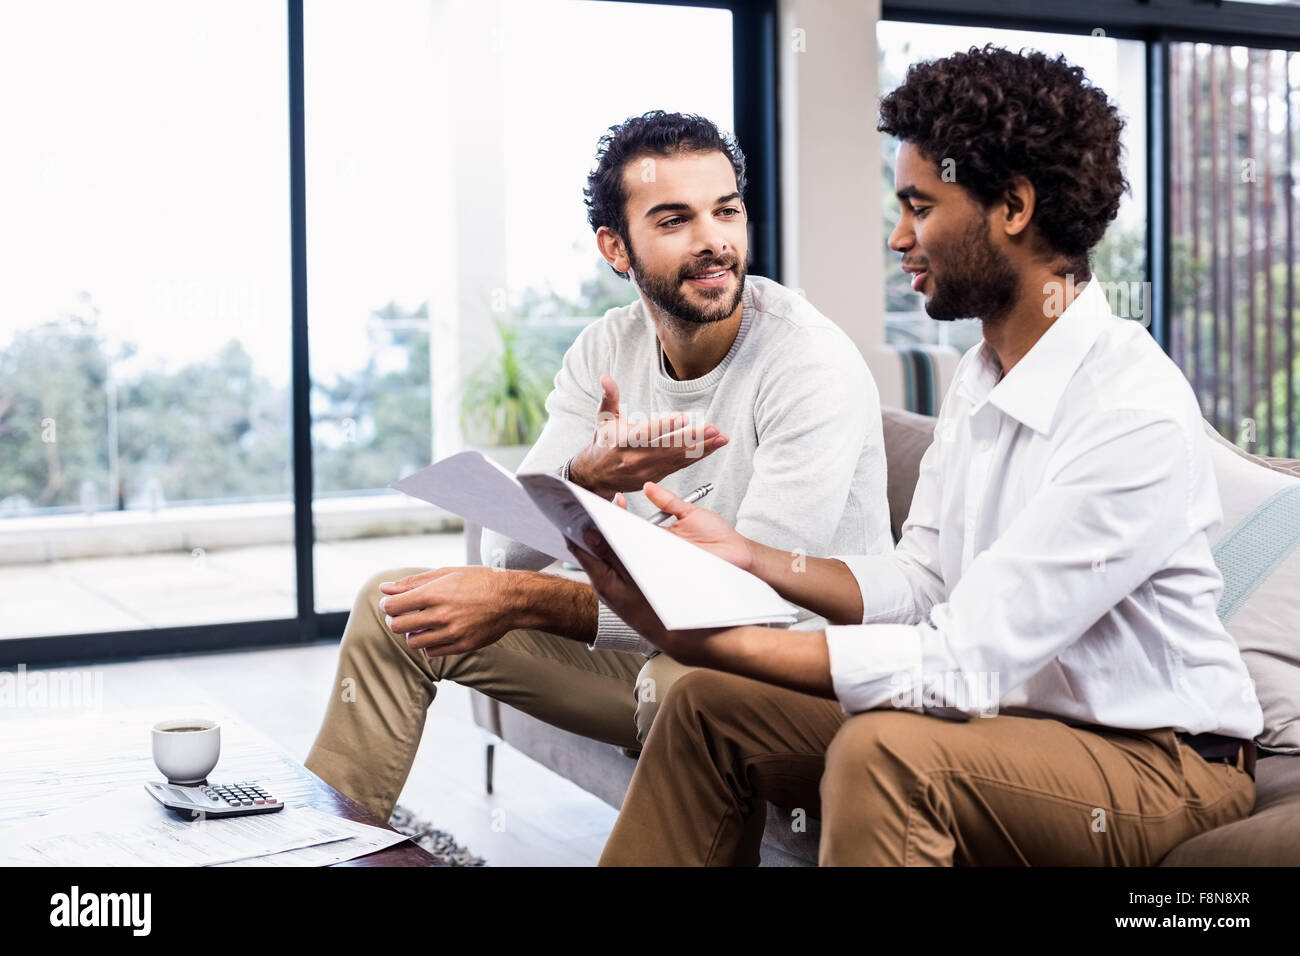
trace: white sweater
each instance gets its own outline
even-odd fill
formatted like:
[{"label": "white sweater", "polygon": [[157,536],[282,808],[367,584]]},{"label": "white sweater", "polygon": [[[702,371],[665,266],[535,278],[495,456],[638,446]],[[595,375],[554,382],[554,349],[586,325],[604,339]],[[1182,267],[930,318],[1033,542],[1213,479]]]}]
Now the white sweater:
[{"label": "white sweater", "polygon": [[[740,327],[728,353],[712,371],[696,379],[678,380],[668,376],[655,326],[640,300],[612,310],[583,330],[565,355],[547,402],[548,422],[518,471],[557,473],[569,459],[592,442],[601,395],[600,375],[610,374],[619,387],[622,415],[649,418],[686,411],[695,424],[715,423],[729,438],[728,444],[667,477],[661,484],[681,496],[709,481],[715,488],[700,504],[730,521],[741,534],[762,544],[811,556],[888,553],[893,550],[886,493],[886,466],[878,391],[862,356],[847,335],[798,294],[770,280],[753,276],[746,278]],[[552,562],[550,557],[485,529],[481,543],[484,560],[507,568],[540,570]],[[598,635],[588,647],[650,653],[656,649],[600,604]],[[641,492],[626,493],[629,511],[648,517],[657,510]],[[824,621],[805,614],[798,627],[824,626]]]}]

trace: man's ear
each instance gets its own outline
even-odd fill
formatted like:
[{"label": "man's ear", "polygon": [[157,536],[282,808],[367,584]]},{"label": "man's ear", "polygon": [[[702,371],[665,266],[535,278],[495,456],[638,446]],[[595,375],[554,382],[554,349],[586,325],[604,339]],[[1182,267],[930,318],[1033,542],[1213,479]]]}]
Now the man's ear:
[{"label": "man's ear", "polygon": [[622,238],[607,226],[601,226],[596,233],[596,239],[599,251],[605,260],[617,271],[621,273],[628,273],[630,269],[630,259],[627,254],[626,246]]},{"label": "man's ear", "polygon": [[1004,193],[999,209],[1000,226],[1006,235],[1010,237],[1024,233],[1032,219],[1036,203],[1036,191],[1032,183],[1025,176],[1017,176],[1012,180],[1012,184]]}]

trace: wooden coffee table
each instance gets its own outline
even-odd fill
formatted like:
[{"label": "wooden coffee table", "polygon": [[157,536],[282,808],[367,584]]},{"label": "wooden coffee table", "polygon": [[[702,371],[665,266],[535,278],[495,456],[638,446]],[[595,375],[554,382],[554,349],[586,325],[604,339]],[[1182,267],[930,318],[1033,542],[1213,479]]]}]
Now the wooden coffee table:
[{"label": "wooden coffee table", "polygon": [[[187,714],[118,711],[65,713],[51,711],[47,715],[0,720],[0,829],[21,824],[23,820],[61,810],[116,789],[136,788],[142,800],[152,800],[143,787],[144,780],[163,780],[152,761],[150,729],[158,720]],[[230,715],[204,708],[201,715],[221,722],[222,757],[209,779],[215,782],[255,781],[263,784],[288,806],[304,805],[335,816],[386,829],[393,829],[316,776],[270,739]],[[391,847],[333,866],[433,866],[446,865],[408,839]]]}]

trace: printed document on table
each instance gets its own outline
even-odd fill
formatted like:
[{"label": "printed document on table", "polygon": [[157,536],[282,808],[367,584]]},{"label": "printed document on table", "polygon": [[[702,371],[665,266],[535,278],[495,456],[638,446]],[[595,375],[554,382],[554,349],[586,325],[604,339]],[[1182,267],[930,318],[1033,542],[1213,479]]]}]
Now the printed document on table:
[{"label": "printed document on table", "polygon": [[221,864],[218,866],[247,867],[322,867],[367,855],[394,845],[408,838],[404,834],[354,821],[339,819],[338,823],[351,831],[354,835],[339,841]]},{"label": "printed document on table", "polygon": [[340,819],[308,807],[288,807],[278,812],[235,817],[189,819],[158,804],[142,787],[123,789],[0,832],[0,864],[43,866],[206,866],[335,842],[353,837],[356,833]]}]

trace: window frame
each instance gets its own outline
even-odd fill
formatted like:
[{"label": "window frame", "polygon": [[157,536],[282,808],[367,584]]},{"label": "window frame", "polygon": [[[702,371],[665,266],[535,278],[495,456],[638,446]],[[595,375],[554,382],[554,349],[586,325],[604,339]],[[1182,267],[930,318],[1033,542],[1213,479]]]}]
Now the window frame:
[{"label": "window frame", "polygon": [[[315,606],[314,544],[307,276],[304,27],[303,0],[286,0],[289,128],[291,319],[291,401],[296,609],[295,617],[170,627],[19,637],[0,640],[0,667],[80,664],[161,655],[298,645],[338,639],[347,623],[348,612],[319,612]],[[746,201],[750,224],[750,271],[780,281],[780,258],[777,40],[778,0],[631,0],[640,4],[725,9],[732,14],[734,133],[746,152],[749,186]],[[592,0],[596,2],[624,2],[628,0]]]},{"label": "window frame", "polygon": [[974,11],[961,0],[882,0],[881,20],[1085,35],[1102,28],[1108,37],[1144,41],[1146,52],[1146,118],[1147,234],[1144,278],[1152,291],[1150,333],[1168,354],[1170,329],[1166,316],[1172,296],[1172,242],[1169,195],[1171,189],[1169,63],[1171,42],[1193,42],[1300,51],[1300,7],[1208,0],[1098,0],[1082,5],[1070,0],[999,0],[996,10]]}]

